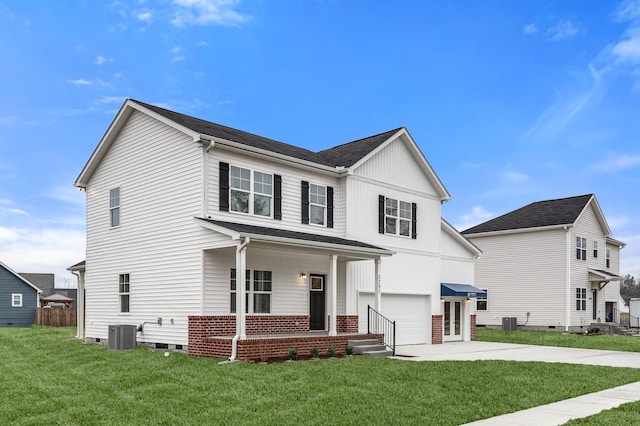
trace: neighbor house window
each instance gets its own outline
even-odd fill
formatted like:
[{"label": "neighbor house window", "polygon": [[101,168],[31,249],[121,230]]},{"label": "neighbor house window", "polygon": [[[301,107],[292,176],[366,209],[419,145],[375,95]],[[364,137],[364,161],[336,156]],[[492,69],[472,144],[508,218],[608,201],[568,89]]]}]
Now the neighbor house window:
[{"label": "neighbor house window", "polygon": [[587,238],[577,237],[576,240],[576,259],[581,260],[586,260],[587,244]]},{"label": "neighbor house window", "polygon": [[587,289],[578,287],[577,289],[576,287],[576,310],[579,311],[586,311],[587,293]]},{"label": "neighbor house window", "polygon": [[119,274],[119,289],[120,313],[130,313],[130,278],[129,274]]},{"label": "neighbor house window", "polygon": [[251,214],[262,216],[271,217],[272,211],[273,187],[273,175],[265,173],[234,166],[230,166],[230,210],[236,212]]},{"label": "neighbor house window", "polygon": [[606,257],[605,262],[607,270],[609,267],[610,269],[611,251],[608,247],[606,250]]},{"label": "neighbor house window", "polygon": [[593,256],[594,258],[598,258],[598,243],[595,239],[593,242]]},{"label": "neighbor house window", "polygon": [[487,288],[482,290],[487,293],[487,296],[483,297],[477,297],[476,300],[476,310],[479,311],[486,311],[488,303],[487,304],[488,298],[488,292]]},{"label": "neighbor house window", "polygon": [[[236,270],[235,268],[231,269],[230,278],[231,299],[230,304],[230,313],[235,313],[237,312],[236,308],[237,304]],[[245,312],[248,313],[249,305],[250,279],[250,270],[246,269],[246,278],[245,287],[246,291],[245,306]]]},{"label": "neighbor house window", "polygon": [[324,227],[326,220],[326,187],[324,186],[313,184],[309,184],[309,219],[311,224],[323,225]]},{"label": "neighbor house window", "polygon": [[120,187],[110,189],[110,223],[111,227],[120,227]]},{"label": "neighbor house window", "polygon": [[412,205],[411,203],[389,198],[385,198],[384,234],[388,234],[404,236],[408,237],[411,236],[412,222]]},{"label": "neighbor house window", "polygon": [[11,295],[12,307],[22,307],[23,301],[22,294],[18,293],[15,293]]},{"label": "neighbor house window", "polygon": [[[251,279],[251,271],[247,269],[245,282],[246,296],[245,302],[246,308],[246,313],[270,313],[271,311],[272,271],[253,270],[253,283]],[[231,295],[230,308],[230,313],[236,313],[237,293],[237,284],[236,269],[231,269],[230,280]]]}]

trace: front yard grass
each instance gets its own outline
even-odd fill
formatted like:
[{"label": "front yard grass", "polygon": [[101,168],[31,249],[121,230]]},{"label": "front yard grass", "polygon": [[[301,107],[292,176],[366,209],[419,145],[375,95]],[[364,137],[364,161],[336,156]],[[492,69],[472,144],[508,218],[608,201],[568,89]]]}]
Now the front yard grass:
[{"label": "front yard grass", "polygon": [[0,328],[0,424],[25,425],[67,425],[258,424],[424,424],[455,425],[519,410],[640,380],[640,370],[608,367],[523,362],[483,361],[412,362],[380,358],[359,357],[274,364],[255,364],[242,362],[220,365],[213,359],[196,358],[173,352],[166,358],[162,351],[152,352],[142,347],[128,351],[111,351],[100,345],[87,345],[73,339],[74,329],[32,328]]}]

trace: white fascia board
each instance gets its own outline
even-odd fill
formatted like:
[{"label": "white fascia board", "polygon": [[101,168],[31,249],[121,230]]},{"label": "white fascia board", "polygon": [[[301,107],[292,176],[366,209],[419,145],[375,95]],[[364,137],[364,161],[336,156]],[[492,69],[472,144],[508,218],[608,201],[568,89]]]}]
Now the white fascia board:
[{"label": "white fascia board", "polygon": [[377,154],[391,143],[402,136],[405,136],[404,140],[409,142],[404,144],[407,145],[419,165],[429,180],[439,193],[441,202],[445,202],[450,200],[451,196],[440,179],[437,175],[424,155],[409,133],[406,128],[402,127],[393,135],[350,167],[350,169],[356,169]]},{"label": "white fascia board", "polygon": [[16,277],[26,284],[32,288],[37,291],[38,294],[42,293],[42,290],[38,288],[38,287],[31,283],[23,277],[20,274],[13,270],[5,264],[4,263],[0,261],[0,266],[4,268]]},{"label": "white fascia board", "polygon": [[202,139],[212,140],[217,146],[221,146],[230,150],[257,157],[268,157],[277,162],[290,165],[293,163],[299,166],[316,171],[319,171],[332,176],[338,175],[346,173],[346,169],[342,167],[332,167],[301,159],[250,146],[248,145],[208,135],[200,135]]},{"label": "white fascia board", "polygon": [[470,241],[443,218],[441,218],[441,229],[446,232],[462,245],[473,254],[477,257],[483,254],[482,250]]},{"label": "white fascia board", "polygon": [[534,232],[555,230],[572,228],[575,225],[571,224],[566,224],[564,225],[555,225],[539,227],[527,228],[522,228],[506,230],[486,232],[482,232],[470,234],[462,234],[467,238],[483,237],[490,236],[503,235]]},{"label": "white fascia board", "polygon": [[73,185],[79,188],[85,188],[93,173],[106,154],[111,145],[134,110],[141,112],[151,117],[188,135],[196,142],[200,140],[200,134],[189,129],[129,99],[127,99],[122,106],[98,144]]},{"label": "white fascia board", "polygon": [[233,240],[238,240],[243,236],[238,232],[234,231],[222,226],[217,225],[202,219],[198,218],[194,218],[194,222],[206,228],[230,237]]},{"label": "white fascia board", "polygon": [[617,247],[622,248],[626,247],[627,244],[623,242],[610,237],[606,237],[606,244],[609,244],[619,246]]}]

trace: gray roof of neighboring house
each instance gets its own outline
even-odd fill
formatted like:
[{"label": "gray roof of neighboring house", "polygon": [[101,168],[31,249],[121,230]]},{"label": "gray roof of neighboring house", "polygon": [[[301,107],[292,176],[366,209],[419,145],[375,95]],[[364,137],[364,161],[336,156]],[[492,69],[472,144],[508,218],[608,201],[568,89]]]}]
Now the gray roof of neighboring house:
[{"label": "gray roof of neighboring house", "polygon": [[368,244],[363,242],[336,237],[287,230],[236,223],[210,219],[198,218],[204,221],[217,225],[238,233],[254,234],[275,237],[332,244],[346,246],[351,246],[355,248],[361,248],[379,250],[386,250],[379,247]]},{"label": "gray roof of neighboring house", "polygon": [[535,202],[523,207],[463,231],[464,235],[490,232],[541,227],[560,225],[569,225],[574,223],[594,195],[592,194],[584,195],[558,199]]},{"label": "gray roof of neighboring house", "polygon": [[55,277],[54,273],[19,273],[19,275],[41,290],[42,292],[42,296],[46,296],[50,295],[54,293]]},{"label": "gray roof of neighboring house", "polygon": [[331,167],[343,166],[350,167],[384,142],[401,128],[396,129],[358,140],[318,152],[314,152],[309,150],[218,124],[131,99],[136,103],[198,133],[216,137],[291,157],[300,159]]}]

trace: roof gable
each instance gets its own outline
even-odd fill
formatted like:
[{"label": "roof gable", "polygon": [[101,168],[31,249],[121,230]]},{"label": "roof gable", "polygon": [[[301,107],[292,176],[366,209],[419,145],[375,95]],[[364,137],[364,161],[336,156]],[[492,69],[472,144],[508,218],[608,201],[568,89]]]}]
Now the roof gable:
[{"label": "roof gable", "polygon": [[443,218],[441,218],[441,231],[446,235],[450,236],[452,240],[472,254],[475,257],[479,256],[483,253],[477,246],[470,241]]},{"label": "roof gable", "polygon": [[[464,235],[482,233],[547,227],[554,226],[566,226],[573,225],[578,219],[586,208],[595,197],[592,193],[579,196],[535,202],[523,207],[463,231]],[[598,206],[597,205],[596,211],[600,216],[599,220],[606,225],[603,227],[608,233],[609,229]]]},{"label": "roof gable", "polygon": [[37,287],[29,281],[19,274],[6,265],[4,263],[0,262],[0,266],[13,275],[20,281],[32,288],[38,293],[42,293],[42,291]]}]

